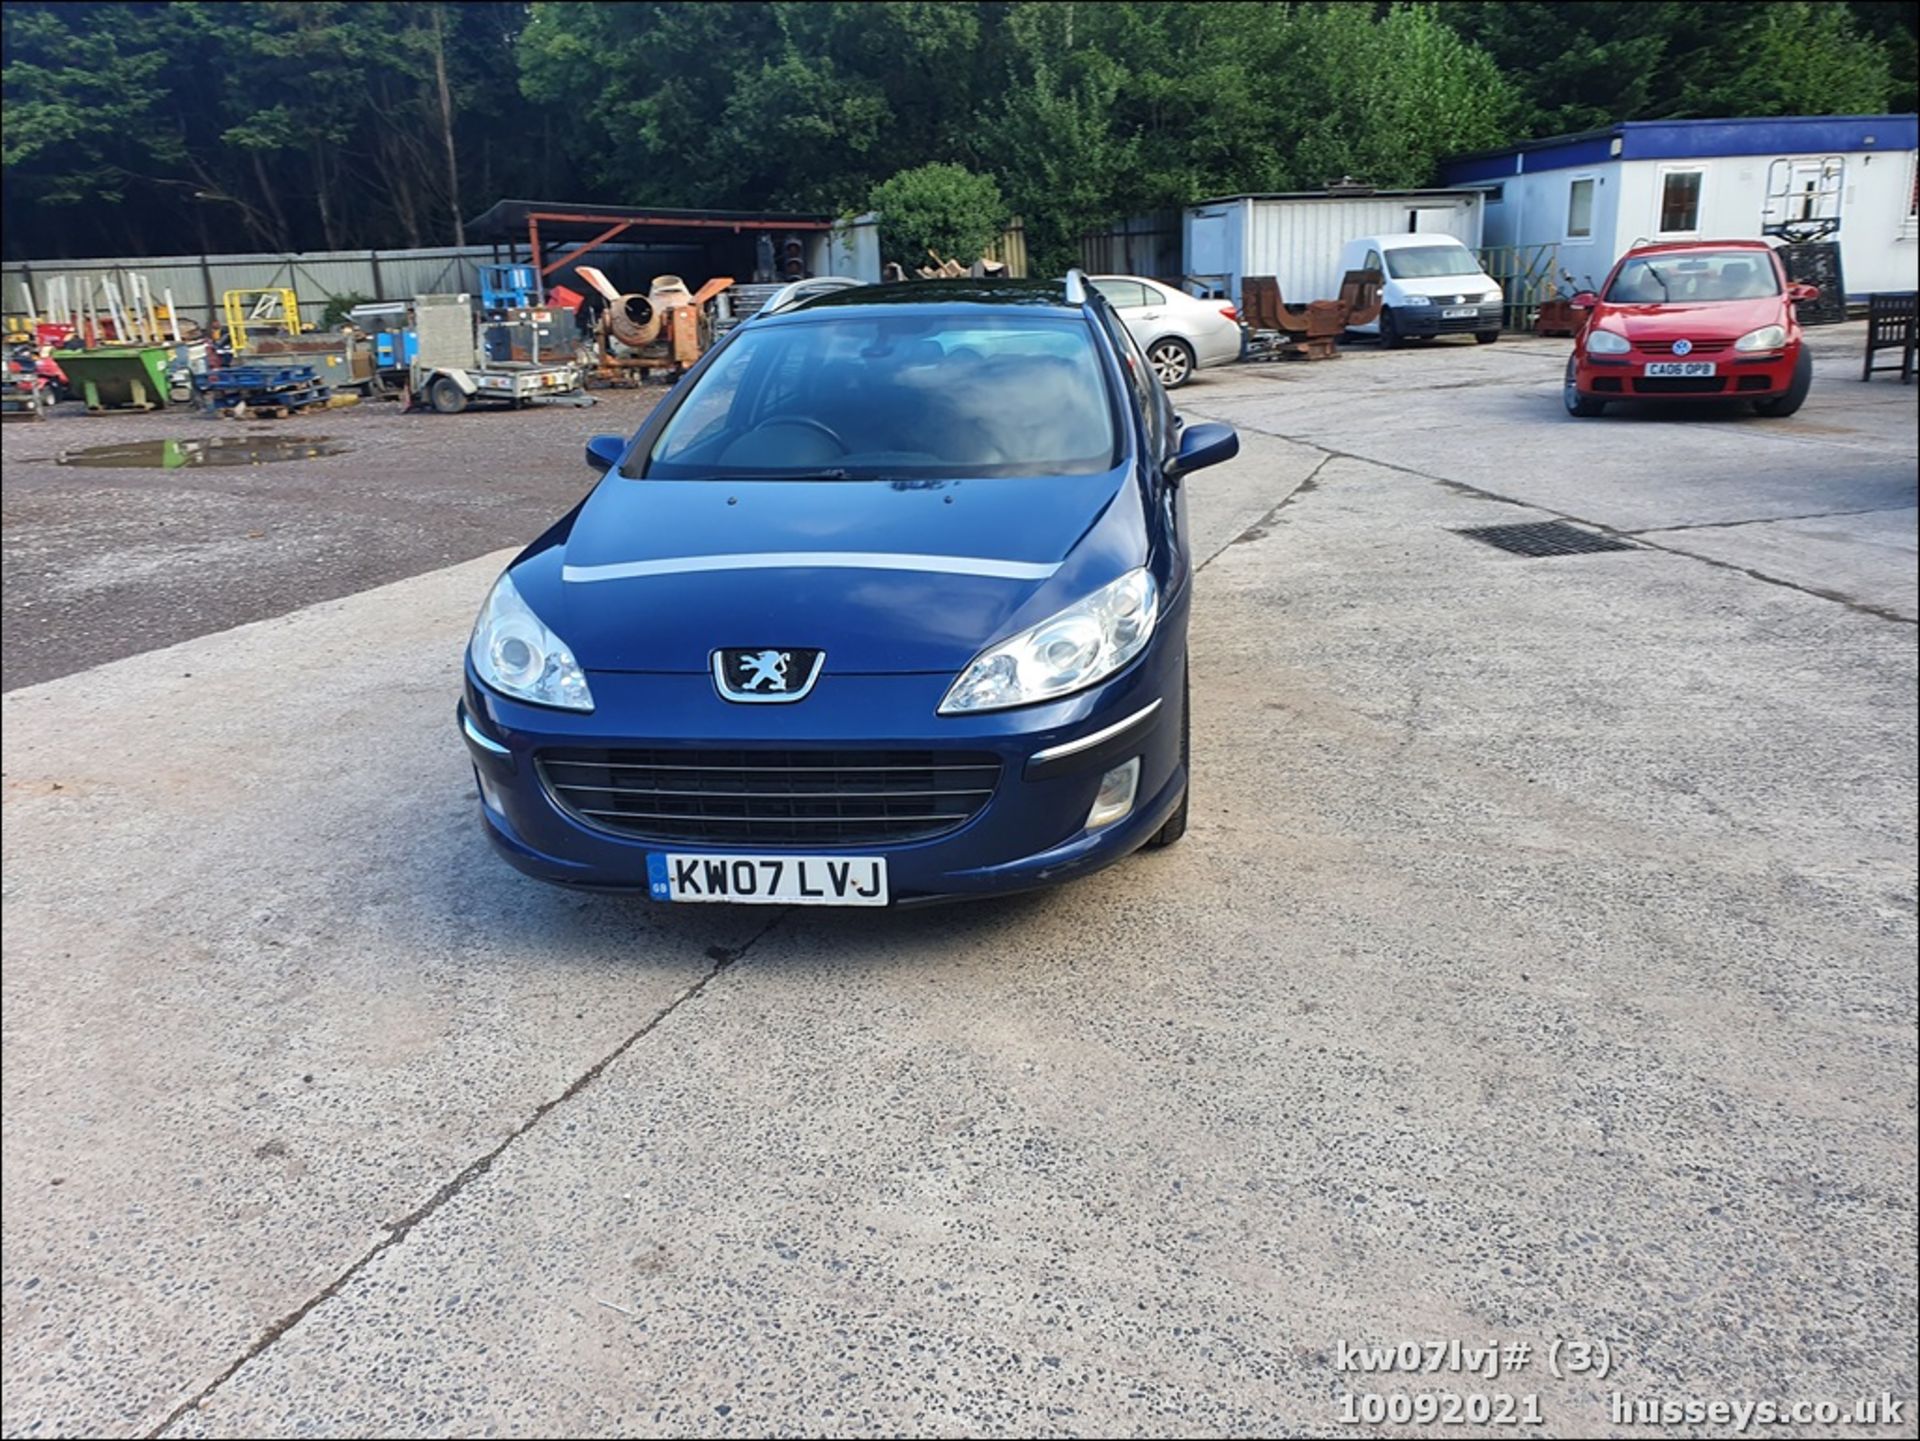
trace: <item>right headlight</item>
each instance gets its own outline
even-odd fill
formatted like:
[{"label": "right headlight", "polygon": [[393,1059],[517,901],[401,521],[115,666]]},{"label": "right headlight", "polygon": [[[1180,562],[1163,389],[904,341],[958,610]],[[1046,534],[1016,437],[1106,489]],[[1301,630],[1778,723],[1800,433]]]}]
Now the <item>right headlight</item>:
[{"label": "right headlight", "polygon": [[534,703],[580,711],[594,709],[585,675],[568,648],[527,606],[508,574],[503,573],[483,606],[470,639],[469,654],[477,674],[489,686],[505,694]]},{"label": "right headlight", "polygon": [[1095,684],[1122,668],[1146,646],[1157,620],[1157,587],[1149,571],[1139,567],[1058,614],[983,651],[959,675],[938,708],[940,714],[959,714],[1002,709],[1058,698]]},{"label": "right headlight", "polygon": [[1764,351],[1782,349],[1786,344],[1786,331],[1782,325],[1773,324],[1749,332],[1739,338],[1733,346],[1736,351],[1745,352]]},{"label": "right headlight", "polygon": [[1585,347],[1589,353],[1611,355],[1628,353],[1631,348],[1630,342],[1623,336],[1610,330],[1596,328],[1589,331],[1585,340]]},{"label": "right headlight", "polygon": [[1433,303],[1431,297],[1421,294],[1409,294],[1403,297],[1402,304],[1411,307],[1419,307],[1428,306]]}]

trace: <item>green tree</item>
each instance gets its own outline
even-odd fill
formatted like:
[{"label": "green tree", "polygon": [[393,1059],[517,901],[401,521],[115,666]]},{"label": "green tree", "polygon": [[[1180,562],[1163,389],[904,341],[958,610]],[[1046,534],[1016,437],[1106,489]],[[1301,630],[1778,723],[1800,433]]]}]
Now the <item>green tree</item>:
[{"label": "green tree", "polygon": [[1775,0],[1758,8],[1730,37],[1722,65],[1693,77],[1682,93],[1686,111],[1707,116],[1730,115],[1857,114],[1878,112],[1885,106],[1893,86],[1887,51],[1882,43],[1863,34],[1846,6],[1807,0]]},{"label": "green tree", "polygon": [[880,213],[882,254],[909,267],[930,262],[929,250],[969,265],[980,257],[1002,231],[1008,215],[999,187],[991,177],[976,174],[960,166],[937,162],[899,172],[872,189],[869,207]]},{"label": "green tree", "polygon": [[1440,13],[1457,31],[1490,54],[1520,92],[1516,128],[1524,135],[1544,135],[1596,128],[1631,119],[1878,112],[1894,94],[1892,54],[1905,54],[1910,108],[1913,8],[1787,0],[1720,0],[1707,5],[1679,0],[1503,0],[1444,0]]}]

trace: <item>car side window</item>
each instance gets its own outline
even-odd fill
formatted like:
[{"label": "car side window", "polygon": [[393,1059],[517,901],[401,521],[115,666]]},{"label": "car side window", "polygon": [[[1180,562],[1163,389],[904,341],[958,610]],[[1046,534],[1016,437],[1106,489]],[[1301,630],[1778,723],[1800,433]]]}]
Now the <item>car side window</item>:
[{"label": "car side window", "polygon": [[1149,363],[1126,325],[1108,311],[1103,314],[1103,320],[1119,354],[1130,387],[1146,424],[1149,451],[1157,458],[1164,458],[1171,427],[1170,406]]},{"label": "car side window", "polygon": [[1363,268],[1367,270],[1384,273],[1381,255],[1376,250],[1369,250],[1365,258]]},{"label": "car side window", "polygon": [[1143,297],[1143,304],[1151,306],[1163,306],[1168,303],[1166,295],[1155,287],[1144,285],[1140,285]]},{"label": "car side window", "polygon": [[1120,280],[1104,280],[1095,283],[1094,287],[1115,307],[1126,308],[1138,308],[1147,304],[1144,286],[1136,282]]}]

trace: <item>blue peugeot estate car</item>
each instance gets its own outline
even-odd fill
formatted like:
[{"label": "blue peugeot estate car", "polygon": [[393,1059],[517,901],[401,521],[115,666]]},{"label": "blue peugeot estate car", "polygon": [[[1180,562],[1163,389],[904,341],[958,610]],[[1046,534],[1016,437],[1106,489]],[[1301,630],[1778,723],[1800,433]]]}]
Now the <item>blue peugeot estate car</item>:
[{"label": "blue peugeot estate car", "polygon": [[584,501],[507,567],[483,605],[468,648],[459,721],[472,756],[486,832],[511,864],[548,882],[645,891],[660,901],[888,905],[1010,891],[1063,881],[1182,835],[1188,811],[1187,623],[1192,589],[1183,477],[1237,453],[1237,435],[1223,424],[1181,425],[1147,362],[1110,306],[1075,271],[1063,283],[954,281],[847,288],[735,328],[660,403],[633,437],[596,436],[586,456],[605,475]]}]

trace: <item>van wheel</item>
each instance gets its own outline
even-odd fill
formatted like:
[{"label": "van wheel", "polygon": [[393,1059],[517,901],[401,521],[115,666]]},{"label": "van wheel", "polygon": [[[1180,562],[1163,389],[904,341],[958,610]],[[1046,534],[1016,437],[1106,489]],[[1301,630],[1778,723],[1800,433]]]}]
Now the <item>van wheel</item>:
[{"label": "van wheel", "polygon": [[1399,331],[1394,310],[1388,307],[1382,309],[1379,319],[1379,336],[1382,349],[1391,350],[1403,347],[1408,341]]},{"label": "van wheel", "polygon": [[458,414],[466,408],[468,398],[451,377],[442,376],[432,380],[427,393],[428,401],[434,411],[444,415]]},{"label": "van wheel", "polygon": [[1475,332],[1476,343],[1483,345],[1495,343],[1500,339],[1501,332],[1496,329]]},{"label": "van wheel", "polygon": [[1183,675],[1181,750],[1181,765],[1188,775],[1188,784],[1177,809],[1162,826],[1145,844],[1145,848],[1158,849],[1171,846],[1184,836],[1188,823],[1192,783],[1190,761],[1190,673]]},{"label": "van wheel", "polygon": [[1797,358],[1793,376],[1788,389],[1779,396],[1754,402],[1754,411],[1761,416],[1779,418],[1793,415],[1802,406],[1810,389],[1812,374],[1811,354],[1803,345]]}]

